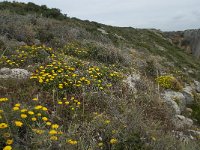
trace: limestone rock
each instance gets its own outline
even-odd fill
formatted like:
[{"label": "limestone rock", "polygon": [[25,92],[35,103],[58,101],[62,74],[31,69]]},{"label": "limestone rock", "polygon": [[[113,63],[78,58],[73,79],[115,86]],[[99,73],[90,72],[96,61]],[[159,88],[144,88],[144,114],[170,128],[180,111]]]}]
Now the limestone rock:
[{"label": "limestone rock", "polygon": [[169,90],[167,91],[165,91],[162,95],[164,101],[172,111],[172,112],[174,115],[178,115],[182,113],[181,112],[185,109],[185,99],[184,95],[180,92],[177,92]]},{"label": "limestone rock", "polygon": [[189,133],[193,136],[199,138],[200,136],[200,131],[192,130],[188,130]]},{"label": "limestone rock", "polygon": [[6,79],[10,78],[19,79],[24,79],[28,78],[30,74],[27,70],[18,68],[11,69],[7,68],[1,68],[0,71],[0,78]]},{"label": "limestone rock", "polygon": [[129,88],[135,93],[137,93],[136,82],[140,80],[140,75],[136,73],[130,75],[127,77],[128,78],[124,80],[124,83],[128,84]]},{"label": "limestone rock", "polygon": [[196,91],[199,93],[200,93],[200,82],[198,81],[194,81]]},{"label": "limestone rock", "polygon": [[34,41],[35,46],[36,45],[41,45],[41,44],[40,40],[36,39]]},{"label": "limestone rock", "polygon": [[179,115],[175,115],[172,119],[172,123],[176,129],[182,129],[189,128],[193,125],[193,121],[189,118],[184,117],[186,116]]},{"label": "limestone rock", "polygon": [[99,31],[103,34],[107,35],[108,33],[102,28],[98,28],[97,30]]},{"label": "limestone rock", "polygon": [[1,68],[0,71],[0,75],[7,75],[11,74],[11,69],[7,68]]},{"label": "limestone rock", "polygon": [[193,89],[191,86],[185,86],[187,87],[183,88],[183,92],[182,92],[185,98],[186,106],[188,104],[192,104],[194,100]]}]

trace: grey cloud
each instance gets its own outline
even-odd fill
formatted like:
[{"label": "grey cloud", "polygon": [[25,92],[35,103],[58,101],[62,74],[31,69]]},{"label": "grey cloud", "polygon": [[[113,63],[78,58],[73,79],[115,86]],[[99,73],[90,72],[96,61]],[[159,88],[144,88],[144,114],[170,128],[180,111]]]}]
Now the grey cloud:
[{"label": "grey cloud", "polygon": [[[50,7],[55,7],[61,9],[63,13],[67,14],[71,17],[76,17],[82,19],[100,22],[101,23],[118,26],[130,26],[140,28],[157,28],[163,30],[184,30],[190,28],[200,28],[200,17],[199,12],[200,0],[169,0],[165,1],[161,0],[123,0],[125,1],[119,0],[30,0],[30,1],[34,2],[38,4],[45,4]],[[18,0],[19,1],[28,2],[29,0]]]}]

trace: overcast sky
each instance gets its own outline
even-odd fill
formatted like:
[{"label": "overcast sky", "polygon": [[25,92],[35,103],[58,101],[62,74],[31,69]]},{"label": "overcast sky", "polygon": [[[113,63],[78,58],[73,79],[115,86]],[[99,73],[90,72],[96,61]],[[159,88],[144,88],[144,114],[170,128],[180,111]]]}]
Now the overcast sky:
[{"label": "overcast sky", "polygon": [[61,11],[71,17],[81,18],[79,19],[94,21],[99,22],[105,24],[117,26],[129,26],[137,28],[153,28],[160,29],[164,31],[181,30],[189,29],[200,28],[200,0],[15,0],[22,2],[33,2],[40,5],[46,5],[49,7],[59,8]]}]

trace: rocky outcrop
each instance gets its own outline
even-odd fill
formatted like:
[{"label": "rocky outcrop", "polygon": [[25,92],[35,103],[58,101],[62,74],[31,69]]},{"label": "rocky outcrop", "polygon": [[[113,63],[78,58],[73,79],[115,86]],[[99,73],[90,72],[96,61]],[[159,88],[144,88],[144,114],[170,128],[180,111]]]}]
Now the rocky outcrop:
[{"label": "rocky outcrop", "polygon": [[171,122],[175,128],[176,129],[181,129],[190,128],[193,124],[193,120],[182,115],[181,116],[182,112],[184,112],[188,111],[188,113],[192,113],[192,109],[185,107],[188,105],[186,104],[191,104],[193,101],[192,89],[190,86],[186,86],[183,90],[182,92],[178,92],[170,90],[165,91],[162,95],[163,100],[166,105],[167,105],[169,110],[170,110],[171,116]]},{"label": "rocky outcrop", "polygon": [[192,53],[195,57],[200,58],[200,29],[195,29],[197,30],[190,30],[175,32],[169,32],[165,33],[166,36],[172,40],[172,42],[181,48],[185,49],[187,53]]},{"label": "rocky outcrop", "polygon": [[123,81],[123,82],[127,84],[129,87],[129,89],[133,91],[133,93],[137,94],[135,93],[137,93],[136,82],[140,81],[140,77],[141,78],[139,74],[135,73],[134,73],[130,75]]},{"label": "rocky outcrop", "polygon": [[1,68],[0,71],[0,79],[6,79],[10,78],[17,79],[24,79],[28,78],[30,74],[27,70],[23,69],[16,68],[12,69],[8,68]]},{"label": "rocky outcrop", "polygon": [[200,82],[196,81],[194,81],[196,92],[200,93]]},{"label": "rocky outcrop", "polygon": [[174,115],[180,115],[183,110],[184,110],[185,104],[185,99],[184,95],[180,92],[177,92],[169,90],[170,91],[165,91],[162,95],[164,102],[168,107],[171,111],[170,112]]},{"label": "rocky outcrop", "polygon": [[193,125],[193,121],[191,119],[181,115],[176,115],[172,118],[172,122],[176,129],[180,129],[189,128]]},{"label": "rocky outcrop", "polygon": [[186,105],[191,104],[193,103],[194,99],[193,91],[193,87],[189,86],[187,86],[183,88],[182,94],[184,95],[185,99],[185,103]]}]

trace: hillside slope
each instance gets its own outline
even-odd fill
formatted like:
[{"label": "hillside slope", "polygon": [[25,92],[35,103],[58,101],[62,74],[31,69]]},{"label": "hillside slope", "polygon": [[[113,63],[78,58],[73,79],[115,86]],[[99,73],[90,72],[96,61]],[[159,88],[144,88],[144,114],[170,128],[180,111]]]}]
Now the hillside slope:
[{"label": "hillside slope", "polygon": [[60,13],[59,9],[50,9],[45,6],[39,6],[32,3],[20,3],[0,2],[0,9],[0,133],[0,149],[11,149],[62,149],[78,149],[82,150],[95,149],[115,150],[128,149],[185,149],[198,149],[200,136],[200,64],[199,60],[185,52],[169,41],[160,30],[136,29],[129,27],[115,27],[88,21],[79,20]]}]

